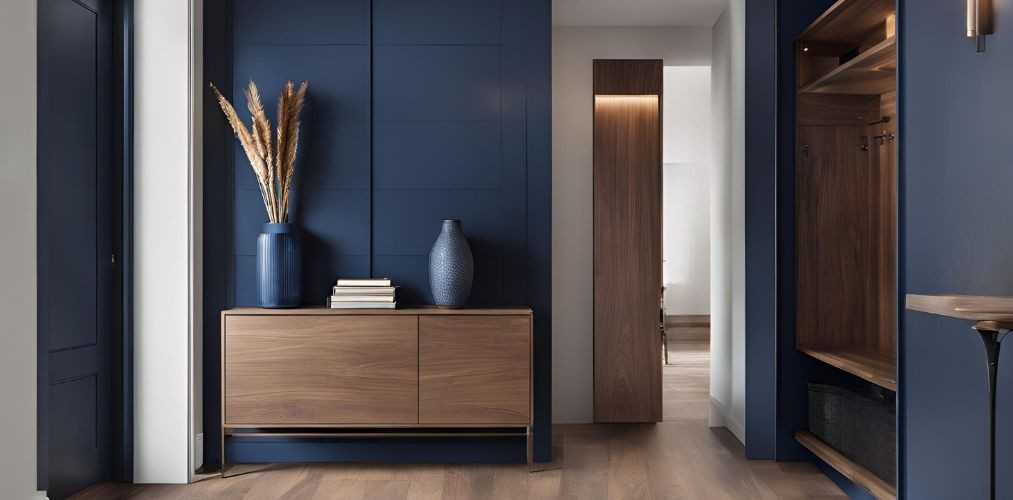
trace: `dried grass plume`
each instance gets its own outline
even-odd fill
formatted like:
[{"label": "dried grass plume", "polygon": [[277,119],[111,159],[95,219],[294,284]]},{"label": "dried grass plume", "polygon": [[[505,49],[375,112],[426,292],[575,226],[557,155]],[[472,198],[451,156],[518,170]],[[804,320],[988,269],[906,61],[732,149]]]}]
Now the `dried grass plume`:
[{"label": "dried grass plume", "polygon": [[276,138],[272,137],[271,125],[264,110],[259,90],[254,82],[250,81],[244,92],[251,117],[251,124],[248,129],[227,98],[211,83],[210,87],[244,150],[258,182],[270,223],[288,223],[288,209],[291,180],[295,171],[300,123],[299,116],[305,101],[307,82],[302,82],[297,89],[291,80],[285,84],[278,101]]}]

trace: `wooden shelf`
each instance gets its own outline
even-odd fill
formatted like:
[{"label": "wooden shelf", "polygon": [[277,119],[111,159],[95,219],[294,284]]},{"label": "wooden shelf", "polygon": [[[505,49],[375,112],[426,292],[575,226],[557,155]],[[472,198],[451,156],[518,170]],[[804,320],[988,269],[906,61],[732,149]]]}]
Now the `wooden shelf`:
[{"label": "wooden shelf", "polygon": [[857,43],[863,41],[869,32],[881,24],[887,17],[896,12],[894,0],[838,0],[808,27],[798,39],[816,42],[844,42]]},{"label": "wooden shelf", "polygon": [[809,432],[802,430],[797,430],[794,435],[797,441],[830,466],[880,500],[892,500],[897,498],[896,488],[880,478],[864,467],[854,462]]},{"label": "wooden shelf", "polygon": [[876,95],[891,92],[896,86],[896,63],[897,59],[896,42],[896,37],[890,37],[860,54],[853,59],[831,70],[800,88],[799,93],[865,94]]},{"label": "wooden shelf", "polygon": [[802,352],[825,363],[852,374],[877,385],[895,392],[897,391],[896,374],[896,366],[894,356],[890,354],[859,346],[844,346],[840,345],[828,346],[800,346],[796,348]]},{"label": "wooden shelf", "polygon": [[954,295],[925,295],[907,294],[907,309],[951,317],[976,321],[995,321],[1004,323],[1013,322],[1013,297]]}]

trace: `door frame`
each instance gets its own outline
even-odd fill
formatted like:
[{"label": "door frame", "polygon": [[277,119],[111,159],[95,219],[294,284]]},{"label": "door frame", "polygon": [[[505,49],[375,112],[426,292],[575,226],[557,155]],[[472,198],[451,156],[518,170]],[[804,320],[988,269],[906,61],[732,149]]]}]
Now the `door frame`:
[{"label": "door frame", "polygon": [[[112,85],[112,179],[114,186],[112,237],[115,262],[113,273],[112,298],[113,315],[112,330],[112,458],[112,479],[121,482],[133,481],[133,292],[133,0],[113,0],[111,57]],[[37,489],[44,492],[49,486],[49,332],[42,328],[46,302],[40,299],[37,314],[37,391]],[[41,97],[37,104],[37,133],[39,137],[49,124],[41,99],[44,95],[41,59],[47,55],[38,49],[37,95]],[[44,231],[37,231],[37,257],[40,264],[45,250]],[[41,180],[40,172],[46,169],[41,143],[37,143],[38,170],[37,177]],[[49,267],[37,265],[36,274],[40,282],[49,276]],[[37,46],[43,46],[45,31],[38,25]],[[49,201],[37,187],[38,207]]]}]

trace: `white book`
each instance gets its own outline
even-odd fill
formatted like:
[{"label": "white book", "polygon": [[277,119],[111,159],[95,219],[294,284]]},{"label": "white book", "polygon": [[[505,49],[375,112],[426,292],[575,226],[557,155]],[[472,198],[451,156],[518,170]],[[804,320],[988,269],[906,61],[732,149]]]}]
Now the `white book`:
[{"label": "white book", "polygon": [[394,302],[394,296],[392,295],[387,296],[375,295],[363,295],[359,296],[349,295],[336,296],[338,295],[330,297],[331,303],[340,302]]},{"label": "white book", "polygon": [[339,286],[333,287],[332,295],[392,295],[395,293],[396,287],[392,286],[374,287],[367,287],[361,286],[357,287]]},{"label": "white book", "polygon": [[329,307],[335,309],[394,309],[397,305],[393,302],[386,303],[382,302],[330,302]]},{"label": "white book", "polygon": [[343,279],[338,279],[336,285],[340,287],[387,287],[391,286],[391,280],[388,278],[341,278]]}]

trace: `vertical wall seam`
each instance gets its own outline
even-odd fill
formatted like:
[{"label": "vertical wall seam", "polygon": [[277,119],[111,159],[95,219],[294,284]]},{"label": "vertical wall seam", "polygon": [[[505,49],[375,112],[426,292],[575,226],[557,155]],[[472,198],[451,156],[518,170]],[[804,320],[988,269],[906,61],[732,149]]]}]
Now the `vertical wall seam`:
[{"label": "vertical wall seam", "polygon": [[375,224],[374,215],[375,211],[374,190],[374,137],[375,133],[374,112],[374,10],[373,0],[368,0],[368,34],[367,38],[368,48],[367,66],[368,82],[369,108],[367,116],[369,132],[369,166],[368,187],[369,209],[368,213],[369,223],[369,241],[368,274],[370,278],[374,276]]}]

